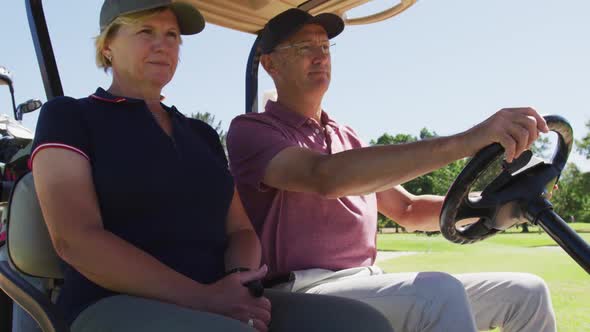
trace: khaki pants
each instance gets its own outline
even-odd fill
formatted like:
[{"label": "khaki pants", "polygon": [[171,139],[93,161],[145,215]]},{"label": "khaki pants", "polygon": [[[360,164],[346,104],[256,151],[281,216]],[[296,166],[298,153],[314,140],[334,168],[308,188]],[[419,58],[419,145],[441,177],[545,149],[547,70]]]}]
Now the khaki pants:
[{"label": "khaki pants", "polygon": [[335,272],[321,269],[313,269],[294,272],[294,281],[274,287],[285,291],[340,296],[359,300],[376,308],[386,316],[396,332],[415,331],[484,331],[499,327],[508,332],[556,332],[555,318],[547,286],[542,279],[533,275],[521,273],[482,273],[453,275],[437,272],[405,273],[384,274],[378,267],[355,268]]},{"label": "khaki pants", "polygon": [[[253,331],[247,325],[239,321],[222,316],[188,309],[171,304],[130,296],[120,295],[103,299],[84,310],[72,324],[71,332],[153,332],[157,331],[170,332],[196,332],[200,331],[215,332],[240,332]],[[383,332],[392,332],[387,319],[376,310],[363,303],[339,297],[291,293],[267,290],[265,294],[270,300],[272,304],[270,331],[281,332],[301,331],[318,332],[368,331]]]}]

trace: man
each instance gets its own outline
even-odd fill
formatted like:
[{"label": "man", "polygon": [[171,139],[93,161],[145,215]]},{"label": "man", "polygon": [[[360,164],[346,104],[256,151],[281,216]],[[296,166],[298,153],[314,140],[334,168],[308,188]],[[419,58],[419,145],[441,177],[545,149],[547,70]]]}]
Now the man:
[{"label": "man", "polygon": [[337,15],[323,14],[314,17],[298,9],[291,9],[268,21],[260,36],[261,64],[276,83],[278,99],[267,103],[265,112],[240,116],[233,121],[228,134],[229,157],[243,202],[263,244],[263,258],[270,267],[269,285],[288,291],[333,295],[357,299],[374,306],[387,316],[396,331],[472,331],[502,327],[504,331],[555,331],[555,321],[547,287],[540,278],[528,274],[493,273],[452,276],[437,272],[386,274],[373,265],[376,256],[375,237],[378,211],[400,223],[409,230],[439,230],[438,218],[444,197],[432,196],[414,196],[403,189],[400,184],[457,160],[471,155],[492,142],[500,142],[505,148],[507,161],[511,161],[526,149],[538,136],[539,131],[548,132],[546,122],[531,108],[503,109],[473,128],[457,135],[401,145],[365,147],[352,129],[338,124],[320,106],[330,82],[330,39],[341,33],[345,25]]}]

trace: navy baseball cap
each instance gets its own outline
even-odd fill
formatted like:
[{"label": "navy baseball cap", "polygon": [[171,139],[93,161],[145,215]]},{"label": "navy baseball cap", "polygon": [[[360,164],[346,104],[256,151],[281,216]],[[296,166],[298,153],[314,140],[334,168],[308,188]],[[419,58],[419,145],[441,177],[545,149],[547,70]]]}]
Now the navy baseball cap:
[{"label": "navy baseball cap", "polygon": [[162,7],[167,7],[171,9],[175,15],[177,19],[181,34],[186,35],[190,35],[198,33],[202,31],[205,25],[205,21],[199,10],[189,3],[169,0],[105,0],[102,6],[100,17],[100,29],[102,31],[119,16]]},{"label": "navy baseball cap", "polygon": [[271,19],[259,33],[260,37],[259,47],[263,54],[271,53],[277,45],[295,33],[306,24],[317,24],[323,27],[326,31],[329,39],[338,36],[343,30],[345,25],[343,20],[337,15],[329,13],[324,13],[314,16],[300,9],[293,8],[279,14]]}]

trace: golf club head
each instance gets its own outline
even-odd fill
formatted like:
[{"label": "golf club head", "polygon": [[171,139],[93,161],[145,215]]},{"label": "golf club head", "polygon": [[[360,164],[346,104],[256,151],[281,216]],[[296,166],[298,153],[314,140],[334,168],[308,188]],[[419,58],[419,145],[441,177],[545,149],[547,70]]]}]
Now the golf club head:
[{"label": "golf club head", "polygon": [[12,86],[12,74],[4,67],[0,66],[0,85],[5,85]]}]

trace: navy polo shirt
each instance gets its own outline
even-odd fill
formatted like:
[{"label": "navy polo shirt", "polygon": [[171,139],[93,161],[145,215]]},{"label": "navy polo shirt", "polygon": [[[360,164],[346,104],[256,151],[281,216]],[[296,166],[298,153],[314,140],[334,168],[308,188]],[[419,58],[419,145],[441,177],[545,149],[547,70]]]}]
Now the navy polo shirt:
[{"label": "navy polo shirt", "polygon": [[[227,243],[225,222],[234,191],[233,180],[229,172],[226,157],[216,131],[204,122],[186,117],[172,107],[164,107],[171,117],[173,133],[170,137],[162,130],[143,100],[114,96],[99,88],[94,95],[80,99],[65,97],[55,98],[44,105],[39,117],[34,141],[32,159],[36,152],[48,147],[69,149],[83,155],[90,163],[104,228],[146,252],[173,269],[201,283],[212,283],[224,276],[224,255]],[[71,267],[67,265],[64,283],[58,302],[70,322],[87,306],[113,293],[91,282]]]}]

